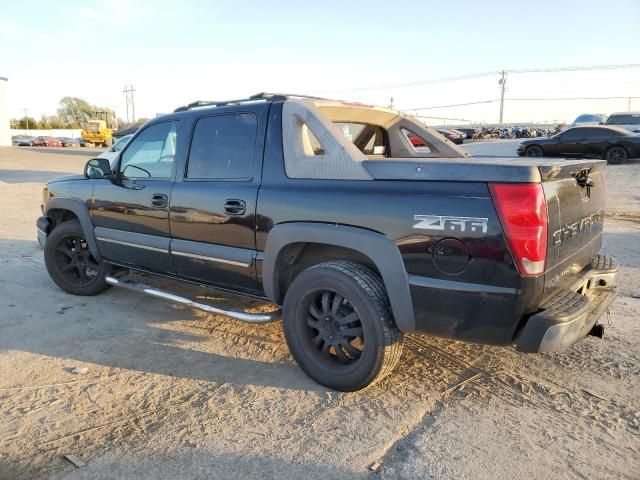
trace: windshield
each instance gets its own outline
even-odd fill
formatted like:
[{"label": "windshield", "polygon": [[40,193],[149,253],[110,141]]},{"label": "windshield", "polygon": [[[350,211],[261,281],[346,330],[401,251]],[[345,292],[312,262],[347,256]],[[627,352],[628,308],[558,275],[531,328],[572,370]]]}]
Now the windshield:
[{"label": "windshield", "polygon": [[601,115],[589,114],[584,114],[582,115],[581,115],[576,118],[574,123],[581,123],[596,122],[600,122],[602,121],[602,117]]},{"label": "windshield", "polygon": [[640,125],[640,114],[622,114],[618,115],[613,115],[607,120],[606,125],[626,125],[631,124],[636,125]]},{"label": "windshield", "polygon": [[101,126],[100,122],[98,121],[88,121],[86,127],[86,131],[94,133],[100,132]]}]

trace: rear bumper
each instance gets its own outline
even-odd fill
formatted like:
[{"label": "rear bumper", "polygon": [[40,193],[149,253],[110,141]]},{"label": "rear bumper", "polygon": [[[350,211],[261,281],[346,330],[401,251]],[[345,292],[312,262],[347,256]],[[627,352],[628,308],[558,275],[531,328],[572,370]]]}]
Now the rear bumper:
[{"label": "rear bumper", "polygon": [[599,319],[612,303],[617,295],[617,288],[615,284],[615,277],[618,270],[618,264],[614,257],[606,255],[597,255],[593,260],[590,266],[570,288],[560,290],[542,304],[540,312],[529,317],[516,339],[516,349],[523,352],[554,352],[563,351],[577,341],[585,337],[597,323]]}]

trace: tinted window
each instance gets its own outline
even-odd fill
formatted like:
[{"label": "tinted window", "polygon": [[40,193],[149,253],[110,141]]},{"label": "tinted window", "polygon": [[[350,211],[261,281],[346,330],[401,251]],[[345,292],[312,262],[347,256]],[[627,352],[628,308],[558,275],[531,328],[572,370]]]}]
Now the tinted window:
[{"label": "tinted window", "polygon": [[562,141],[570,141],[579,139],[584,137],[584,135],[582,129],[575,128],[573,129],[569,129],[564,132],[560,137],[559,139]]},{"label": "tinted window", "polygon": [[607,120],[606,125],[622,125],[631,124],[636,125],[636,124],[640,125],[640,114],[622,114],[618,115],[613,115]]},{"label": "tinted window", "polygon": [[585,138],[592,138],[613,137],[626,136],[626,131],[623,131],[616,128],[591,128],[585,129],[586,133]]},{"label": "tinted window", "polygon": [[197,121],[192,140],[187,171],[187,178],[204,179],[252,179],[257,133],[257,120],[256,115],[249,113],[203,117]]},{"label": "tinted window", "polygon": [[176,149],[177,133],[177,126],[175,122],[165,122],[147,127],[128,145],[122,156],[120,170],[125,177],[130,178],[171,178]]}]

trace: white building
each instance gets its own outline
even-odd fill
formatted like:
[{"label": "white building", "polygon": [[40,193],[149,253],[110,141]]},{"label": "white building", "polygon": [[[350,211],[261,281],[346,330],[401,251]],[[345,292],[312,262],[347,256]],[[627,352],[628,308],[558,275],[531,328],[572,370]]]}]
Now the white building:
[{"label": "white building", "polygon": [[11,146],[10,128],[8,108],[6,93],[8,78],[0,76],[0,146]]}]

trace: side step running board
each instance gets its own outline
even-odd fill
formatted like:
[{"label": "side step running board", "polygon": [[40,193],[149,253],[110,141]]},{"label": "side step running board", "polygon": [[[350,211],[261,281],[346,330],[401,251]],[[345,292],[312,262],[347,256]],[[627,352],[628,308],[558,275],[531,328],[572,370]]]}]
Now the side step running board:
[{"label": "side step running board", "polygon": [[251,313],[226,309],[218,306],[197,302],[188,298],[176,295],[169,292],[129,280],[125,280],[110,276],[106,276],[105,281],[111,285],[146,294],[155,297],[160,298],[185,305],[211,313],[222,315],[245,322],[256,324],[267,323],[279,320],[281,317],[281,310],[277,310],[272,312],[258,313]]}]

